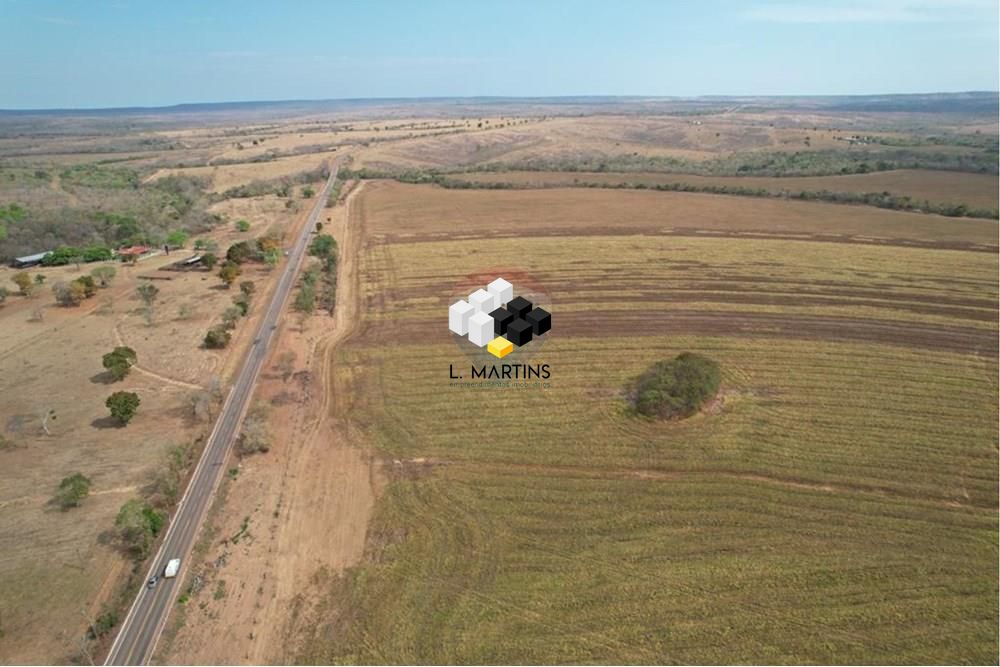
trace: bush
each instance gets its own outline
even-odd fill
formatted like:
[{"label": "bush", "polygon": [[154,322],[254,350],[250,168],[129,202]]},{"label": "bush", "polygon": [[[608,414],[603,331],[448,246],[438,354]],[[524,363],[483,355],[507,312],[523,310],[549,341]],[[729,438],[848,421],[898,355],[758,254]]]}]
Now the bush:
[{"label": "bush", "polygon": [[59,506],[64,510],[79,506],[84,498],[89,494],[91,484],[91,480],[80,473],[75,474],[65,478],[60,483],[54,499]]},{"label": "bush", "polygon": [[86,296],[86,289],[83,284],[76,280],[68,283],[64,281],[60,281],[52,285],[52,289],[55,299],[59,305],[67,307],[78,306]]},{"label": "bush", "polygon": [[138,395],[133,392],[118,391],[110,395],[106,401],[106,406],[109,410],[112,417],[119,421],[123,425],[127,425],[134,416],[139,406],[141,401]]},{"label": "bush", "polygon": [[137,361],[137,357],[136,353],[132,348],[125,346],[117,346],[113,351],[103,355],[102,362],[104,368],[107,369],[111,376],[115,381],[119,381],[125,378],[130,371],[130,369]]},{"label": "bush", "polygon": [[221,349],[226,347],[230,340],[230,335],[228,331],[220,326],[217,326],[210,329],[206,334],[204,341],[205,346],[210,349]]},{"label": "bush", "polygon": [[671,360],[657,362],[636,380],[632,393],[632,399],[635,410],[642,415],[664,419],[685,418],[695,413],[718,392],[721,380],[721,370],[716,362],[704,356],[692,353],[683,353]]},{"label": "bush", "polygon": [[257,253],[250,245],[247,241],[240,241],[230,246],[226,254],[226,259],[237,264],[241,264],[254,259],[257,257]]}]

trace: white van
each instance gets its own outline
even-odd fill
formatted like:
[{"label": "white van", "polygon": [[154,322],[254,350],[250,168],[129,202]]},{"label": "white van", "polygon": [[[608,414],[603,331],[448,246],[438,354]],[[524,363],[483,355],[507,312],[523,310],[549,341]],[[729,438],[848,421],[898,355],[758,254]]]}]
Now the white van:
[{"label": "white van", "polygon": [[169,560],[167,564],[164,571],[164,578],[172,578],[176,576],[179,570],[181,561],[179,558]]}]

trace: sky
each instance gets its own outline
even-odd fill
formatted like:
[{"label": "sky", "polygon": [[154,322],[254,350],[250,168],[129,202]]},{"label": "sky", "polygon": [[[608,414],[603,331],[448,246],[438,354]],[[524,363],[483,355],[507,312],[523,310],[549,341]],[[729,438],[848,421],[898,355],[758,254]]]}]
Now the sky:
[{"label": "sky", "polygon": [[507,0],[503,2],[378,0],[259,1],[0,0],[0,109],[164,106],[195,102],[398,97],[621,95],[653,96],[874,94],[998,90],[998,0],[740,0],[576,0]]}]

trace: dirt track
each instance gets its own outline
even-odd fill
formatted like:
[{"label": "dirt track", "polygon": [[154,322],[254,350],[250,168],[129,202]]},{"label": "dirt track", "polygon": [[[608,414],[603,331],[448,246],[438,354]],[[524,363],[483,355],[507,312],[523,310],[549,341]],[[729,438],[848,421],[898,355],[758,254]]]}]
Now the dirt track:
[{"label": "dirt track", "polygon": [[[350,193],[347,206],[328,211],[327,228],[339,242],[337,310],[332,320],[323,312],[303,320],[288,315],[278,345],[260,382],[256,401],[268,405],[274,445],[268,453],[242,460],[239,476],[231,482],[224,501],[217,506],[215,524],[218,538],[237,534],[246,518],[248,537],[238,543],[214,538],[203,561],[195,566],[211,587],[225,581],[226,597],[216,600],[208,590],[195,599],[209,602],[205,609],[190,607],[187,619],[161,657],[164,662],[193,663],[282,663],[291,660],[297,616],[312,604],[309,594],[317,580],[340,571],[362,558],[367,526],[382,479],[379,466],[364,449],[339,410],[335,390],[335,351],[357,331],[359,300],[358,261],[363,219],[350,205],[358,191]],[[280,372],[281,359],[293,355],[296,371]]]}]

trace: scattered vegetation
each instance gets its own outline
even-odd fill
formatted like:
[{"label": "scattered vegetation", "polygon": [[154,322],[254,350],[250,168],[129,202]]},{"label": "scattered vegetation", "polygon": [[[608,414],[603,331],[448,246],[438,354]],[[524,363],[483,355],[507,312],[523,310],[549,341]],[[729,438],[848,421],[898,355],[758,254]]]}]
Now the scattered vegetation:
[{"label": "scattered vegetation", "polygon": [[141,402],[140,397],[134,392],[117,391],[110,395],[105,402],[106,407],[109,409],[110,415],[122,425],[127,425],[134,417]]},{"label": "scattered vegetation", "polygon": [[91,486],[91,479],[78,472],[61,481],[53,499],[59,507],[65,510],[79,506],[82,502],[89,494]]},{"label": "scattered vegetation", "polygon": [[131,367],[137,363],[137,354],[132,348],[125,346],[118,346],[111,352],[104,355],[102,359],[102,364],[116,382],[124,379],[129,374]]},{"label": "scattered vegetation", "polygon": [[150,548],[155,538],[160,532],[166,521],[166,513],[157,510],[148,502],[138,499],[132,499],[125,502],[120,509],[115,521],[115,525],[118,531],[118,535],[125,549],[137,560],[144,560],[149,554]]},{"label": "scattered vegetation", "polygon": [[221,349],[226,347],[230,341],[231,336],[228,330],[221,326],[214,326],[208,330],[205,336],[204,341],[205,346],[210,349]]},{"label": "scattered vegetation", "polygon": [[270,450],[272,436],[267,423],[267,409],[264,404],[258,403],[252,408],[244,421],[243,426],[238,442],[238,450],[243,455],[249,455],[257,453],[264,453]]}]

